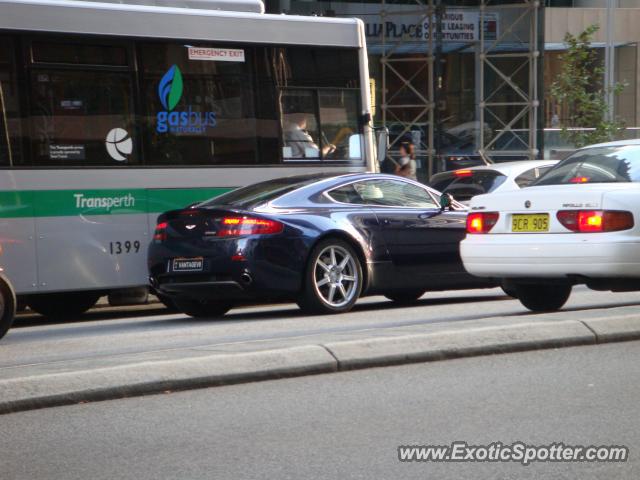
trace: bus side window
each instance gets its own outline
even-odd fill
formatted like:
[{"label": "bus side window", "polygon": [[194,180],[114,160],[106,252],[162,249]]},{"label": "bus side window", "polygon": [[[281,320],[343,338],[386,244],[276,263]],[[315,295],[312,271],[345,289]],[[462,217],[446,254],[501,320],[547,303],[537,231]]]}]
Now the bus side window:
[{"label": "bus side window", "polygon": [[362,137],[358,123],[359,91],[346,90],[328,90],[319,92],[319,99],[320,121],[323,133],[331,144],[335,147],[328,159],[349,160],[358,163],[362,161],[361,147]]},{"label": "bus side window", "polygon": [[46,41],[34,40],[31,44],[32,67],[30,75],[30,124],[31,154],[34,165],[51,167],[66,166],[124,166],[138,163],[137,139],[132,91],[132,73],[128,71],[128,59],[126,47],[121,45],[93,44],[52,40]]},{"label": "bus side window", "polygon": [[316,105],[315,92],[311,90],[295,89],[290,89],[282,91],[283,126],[283,160],[320,160],[321,133],[316,115]]},{"label": "bus side window", "polygon": [[359,164],[363,163],[362,128],[359,121],[360,98],[357,51],[332,48],[287,47],[273,51],[274,63],[278,67],[274,76],[280,92],[280,109],[282,113],[282,156],[284,161],[347,161]]},{"label": "bus side window", "polygon": [[12,166],[22,164],[23,157],[21,146],[21,121],[16,74],[13,43],[10,38],[0,36],[0,166]]},{"label": "bus side window", "polygon": [[254,81],[251,70],[253,47],[207,44],[188,45],[170,42],[141,43],[138,48],[143,80],[141,96],[146,116],[144,127],[146,165],[175,165],[179,166],[200,165],[249,165],[257,163],[258,154],[257,139],[258,122],[255,114]]}]

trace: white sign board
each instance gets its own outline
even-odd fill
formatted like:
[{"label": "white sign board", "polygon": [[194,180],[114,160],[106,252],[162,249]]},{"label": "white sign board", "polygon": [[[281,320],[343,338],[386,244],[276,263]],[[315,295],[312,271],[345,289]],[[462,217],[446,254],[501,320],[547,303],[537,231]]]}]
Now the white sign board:
[{"label": "white sign board", "polygon": [[188,47],[188,56],[189,60],[210,61],[244,62],[245,58],[244,49],[238,49],[214,48],[202,47]]},{"label": "white sign board", "polygon": [[[431,35],[435,35],[436,17],[432,16],[416,14],[416,5],[393,5],[392,12],[388,12],[386,16],[380,17],[380,5],[359,4],[355,7],[350,4],[341,4],[336,9],[338,16],[358,16],[365,22],[367,40],[371,42],[380,42],[383,36],[388,41],[400,40],[417,41],[429,40]],[[451,42],[468,43],[480,41],[480,14],[478,9],[447,9],[442,18],[442,38],[444,42]],[[485,13],[484,22],[485,40],[493,40],[497,37],[498,25],[498,15],[494,13]]]}]

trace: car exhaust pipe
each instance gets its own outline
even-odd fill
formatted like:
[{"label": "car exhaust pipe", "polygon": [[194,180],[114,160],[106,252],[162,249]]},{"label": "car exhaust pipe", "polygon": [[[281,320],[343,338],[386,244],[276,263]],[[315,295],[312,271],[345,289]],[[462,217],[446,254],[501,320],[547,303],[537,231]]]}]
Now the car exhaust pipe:
[{"label": "car exhaust pipe", "polygon": [[243,286],[247,287],[251,285],[253,281],[252,276],[247,272],[243,272],[240,277],[241,282]]}]

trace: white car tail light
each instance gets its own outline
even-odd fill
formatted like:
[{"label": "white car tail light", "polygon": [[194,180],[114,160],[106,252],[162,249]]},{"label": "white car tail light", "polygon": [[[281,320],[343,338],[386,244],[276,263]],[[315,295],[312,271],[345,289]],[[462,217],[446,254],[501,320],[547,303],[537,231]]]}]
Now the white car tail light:
[{"label": "white car tail light", "polygon": [[633,216],[631,212],[623,211],[597,210],[562,210],[557,212],[556,216],[558,220],[564,227],[573,232],[584,233],[591,233],[621,231],[633,228],[634,224]]},{"label": "white car tail light", "polygon": [[499,212],[472,212],[467,217],[467,232],[471,234],[487,234],[495,225],[499,217]]}]

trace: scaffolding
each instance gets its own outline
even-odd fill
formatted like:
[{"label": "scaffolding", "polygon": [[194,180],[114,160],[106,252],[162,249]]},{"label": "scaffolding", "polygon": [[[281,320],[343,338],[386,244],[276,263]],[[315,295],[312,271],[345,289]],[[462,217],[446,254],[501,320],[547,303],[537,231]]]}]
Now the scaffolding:
[{"label": "scaffolding", "polygon": [[[415,125],[426,125],[427,136],[421,136],[416,145],[416,154],[427,158],[427,173],[429,177],[433,174],[435,150],[434,131],[435,94],[434,75],[434,35],[428,34],[426,55],[405,56],[402,48],[410,39],[405,35],[393,43],[388,40],[384,30],[387,19],[400,15],[415,15],[418,19],[416,25],[431,21],[435,13],[435,8],[433,0],[426,2],[415,0],[415,10],[394,10],[395,4],[388,4],[386,0],[382,0],[380,15],[380,23],[382,27],[382,56],[380,61],[382,69],[382,95],[381,110],[383,127],[397,127],[388,149],[393,150],[402,139],[409,134]],[[401,87],[392,92],[388,90],[389,76],[400,82]],[[408,103],[401,99],[404,90],[409,90],[413,95],[415,101]],[[427,75],[427,84],[416,81],[426,69]],[[399,64],[411,67],[409,76],[400,70]],[[412,111],[408,118],[400,112]]]},{"label": "scaffolding", "polygon": [[[538,128],[539,108],[538,87],[540,2],[531,0],[506,4],[496,3],[492,0],[479,0],[479,39],[471,50],[475,53],[476,97],[475,117],[479,124],[476,140],[477,153],[486,163],[513,158],[535,159],[538,155]],[[413,0],[410,7],[382,0],[380,12],[382,59],[381,109],[382,124],[395,132],[390,146],[391,150],[418,126],[424,133],[416,144],[417,155],[426,159],[426,173],[429,178],[439,166],[441,127],[438,109],[442,87],[441,56],[443,51],[442,18],[447,8],[462,8],[444,5],[441,0]],[[417,40],[406,35],[394,40],[387,37],[385,30],[386,21],[396,16],[417,18],[416,25],[428,24],[428,38],[422,40],[423,54],[407,55],[407,51],[416,51],[406,47]],[[487,27],[490,19],[501,18],[501,31],[488,36]],[[392,82],[400,87],[390,91],[388,86]],[[426,83],[423,73],[426,69]]]},{"label": "scaffolding", "polygon": [[[480,93],[479,114],[480,129],[478,154],[487,162],[492,162],[505,157],[534,159],[538,157],[538,123],[540,102],[538,97],[539,37],[539,21],[541,5],[539,1],[526,0],[521,3],[503,4],[494,4],[490,1],[483,0],[480,5]],[[492,40],[486,39],[485,18],[489,11],[510,15],[511,21]],[[522,71],[528,72],[526,85],[519,84],[513,79]],[[499,127],[490,135],[486,135],[487,121],[494,123]],[[494,85],[487,81],[488,73],[497,76],[498,82]],[[525,39],[521,33],[523,29],[528,35]]]}]

